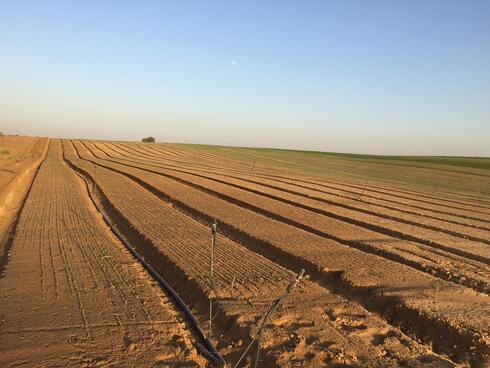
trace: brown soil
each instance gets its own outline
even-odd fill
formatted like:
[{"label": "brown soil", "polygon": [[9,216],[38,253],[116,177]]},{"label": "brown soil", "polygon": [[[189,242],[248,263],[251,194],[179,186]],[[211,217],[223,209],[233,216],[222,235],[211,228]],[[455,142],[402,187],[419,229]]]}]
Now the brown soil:
[{"label": "brown soil", "polygon": [[[387,220],[374,218],[378,223],[362,221],[362,212],[359,217],[342,215],[338,209],[333,213],[328,207],[324,207],[328,212],[322,210],[316,203],[304,205],[305,199],[301,197],[297,203],[286,198],[291,194],[279,192],[279,201],[271,199],[267,196],[270,192],[269,187],[260,192],[255,189],[253,183],[248,187],[239,186],[247,190],[236,189],[236,184],[224,185],[222,180],[212,181],[203,178],[211,175],[186,175],[183,170],[163,170],[163,165],[147,164],[143,161],[132,160],[126,158],[120,162],[130,162],[139,167],[144,167],[190,184],[199,189],[205,188],[208,193],[232,203],[241,205],[260,213],[318,235],[323,236],[366,251],[393,259],[448,280],[465,284],[479,291],[488,292],[489,271],[485,264],[480,263],[488,249],[487,245],[437,233],[431,237],[427,237],[427,230],[411,226],[416,232],[402,232],[404,224],[399,225],[402,229],[386,226]],[[465,250],[440,241],[441,235],[466,246],[477,246],[477,249],[468,254]],[[256,195],[264,193],[266,197]],[[330,216],[325,219],[325,213]],[[377,226],[382,220],[381,226]],[[449,252],[439,250],[449,250]]]},{"label": "brown soil", "polygon": [[[289,360],[306,362],[308,366],[322,366],[326,364],[358,364],[362,366],[389,366],[403,364],[419,366],[428,354],[432,354],[433,365],[450,364],[406,336],[398,329],[389,325],[359,305],[330,292],[323,284],[305,281],[281,311],[268,334],[264,355],[270,360],[266,366],[278,365]],[[206,312],[207,304],[202,305],[209,295],[207,259],[209,254],[209,229],[187,215],[175,210],[170,202],[157,197],[126,177],[78,159],[72,148],[66,143],[67,159],[96,182],[104,205],[122,231],[137,244],[145,244],[143,250],[156,265],[165,262],[162,271],[175,284],[182,296],[202,314]],[[232,361],[240,351],[239,346],[248,341],[265,309],[279,296],[293,276],[290,271],[227,237],[220,237],[216,260],[216,280],[222,301],[220,305],[221,319],[217,327],[224,338],[219,345],[226,353],[225,357]],[[385,339],[377,337],[391,335],[389,347],[384,344]],[[325,352],[322,346],[330,346]]]},{"label": "brown soil", "polygon": [[[366,163],[378,179],[361,181],[366,169],[357,163],[346,164],[344,159],[329,159],[329,170],[321,169],[322,161],[315,157],[306,158],[304,171],[295,157],[237,152],[227,149],[209,151],[176,145],[62,140],[51,142],[46,159],[37,171],[32,159],[31,179],[22,184],[24,195],[19,195],[20,214],[11,225],[0,280],[0,366],[206,366],[206,360],[197,353],[195,332],[181,311],[121,243],[128,242],[176,290],[200,322],[203,329],[208,332],[209,297],[215,297],[209,281],[210,225],[217,219],[218,233],[214,268],[218,299],[211,339],[231,367],[255,335],[262,316],[302,267],[307,275],[270,320],[263,339],[260,367],[418,367],[487,366],[490,352],[490,199],[471,188],[481,188],[486,171],[460,168],[398,167],[399,176],[412,172],[414,182],[403,182],[395,177],[396,164],[388,164]],[[36,152],[39,163],[47,141],[32,141],[17,145],[27,152]],[[447,178],[447,185],[436,192],[428,188],[440,178]],[[116,232],[115,236],[102,218],[102,213]],[[251,366],[254,347],[244,366]],[[467,179],[468,191],[460,184]]]},{"label": "brown soil", "polygon": [[23,208],[13,236],[7,265],[0,280],[0,366],[40,366],[75,366],[168,365],[189,364],[202,367],[203,359],[197,356],[192,346],[192,339],[180,314],[139,265],[103,225],[98,214],[89,200],[82,182],[62,161],[60,142],[52,141],[47,157],[38,173]]},{"label": "brown soil", "polygon": [[[223,191],[230,190],[223,186],[216,190],[216,183],[204,183],[200,182],[198,187],[194,186],[197,183],[195,178],[191,180],[187,177],[187,185],[180,185],[178,195],[176,191],[175,197],[180,201],[185,197],[184,206],[191,207],[192,210],[198,210],[213,217],[222,218],[224,222],[230,224],[231,228],[244,230],[254,238],[257,238],[258,223],[266,224],[272,219],[281,221],[288,225],[294,225],[300,229],[304,230],[305,226],[297,226],[299,224],[312,224],[304,219],[311,219],[312,214],[302,213],[293,224],[291,221],[291,214],[298,210],[295,208],[289,208],[281,203],[271,203],[270,211],[259,211],[259,213],[265,217],[255,215],[256,219],[251,221],[247,221],[247,224],[252,222],[248,228],[244,223],[245,219],[255,217],[250,211],[257,213],[257,209],[263,208],[264,204],[268,199],[261,198],[258,202],[259,208],[250,205],[254,198],[250,196],[245,198],[243,193],[238,194],[236,193],[232,196],[223,196]],[[404,253],[404,259],[390,258],[393,260],[401,261],[428,273],[433,273],[440,278],[446,279],[457,283],[458,281],[474,286],[479,284],[485,289],[488,282],[488,267],[483,263],[478,262],[462,257],[458,257],[450,253],[443,254],[434,252],[436,249],[427,246],[426,254],[436,253],[429,258],[415,255],[410,255],[406,248],[411,244],[401,239],[395,237],[390,240],[396,245],[396,241],[400,243],[399,247]],[[447,313],[461,315],[456,320],[452,321],[455,330],[458,330],[460,322],[467,323],[472,319],[467,314],[472,307],[470,303],[467,309],[457,303],[453,303],[450,306],[444,301],[452,299],[450,295],[456,291],[452,287],[447,285],[441,286],[442,293],[435,292],[440,287],[436,287],[430,277],[424,282],[416,282],[417,287],[415,290],[424,294],[424,298],[416,297],[414,299],[420,299],[416,307],[421,309],[420,313],[426,317],[437,312],[430,318],[434,321],[430,324],[415,328],[419,330],[425,331],[424,334],[429,334],[433,333],[433,327],[432,323],[444,320]],[[290,226],[282,226],[278,231],[276,243],[277,247],[274,251],[273,257],[280,257],[277,253],[277,248],[284,248],[284,243],[291,242],[291,237],[301,239],[295,252],[302,258],[310,259],[316,264],[323,267],[327,266],[327,269],[338,269],[345,270],[345,267],[352,268],[356,265],[351,265],[350,267],[339,264],[341,262],[331,262],[332,254],[332,244],[329,245],[329,250],[326,255],[329,260],[327,264],[318,261],[318,254],[314,251],[304,254],[304,247],[301,243],[313,244],[318,242],[317,237],[313,237],[309,241],[307,236],[300,234],[294,235]],[[175,170],[170,174],[174,180],[165,180],[161,175],[163,171],[161,168],[156,168],[149,163],[145,164],[136,164],[135,158],[126,157],[122,160],[116,160],[125,164],[125,172],[135,172],[133,167],[128,169],[128,165],[138,167],[146,168],[145,172],[137,171],[138,178],[143,179],[146,183],[151,183],[152,187],[160,189],[162,193],[169,194],[170,188],[175,188],[179,183],[182,184],[182,176],[176,175]],[[480,315],[488,315],[488,301],[486,297],[475,295],[476,300],[486,301],[483,309],[473,322],[480,326],[476,328],[480,332],[476,338],[485,345],[485,333],[488,329],[488,320]],[[406,290],[407,281],[421,277],[418,273],[413,273],[413,277],[408,276],[412,274],[401,269],[395,273],[407,274],[402,278],[406,280],[400,285],[384,285],[382,289],[391,290]],[[316,221],[320,224],[328,224],[324,227],[328,229],[328,233],[320,233],[312,231],[311,226],[305,229],[314,234],[319,235],[341,242],[345,245],[344,238],[331,237],[331,231],[338,231],[338,226],[333,226],[324,219],[323,221]],[[390,245],[389,238],[384,244],[375,237],[371,243],[380,247],[384,248],[384,253],[378,252],[377,255],[381,255],[387,258],[387,249],[391,252],[396,248]],[[352,237],[351,241],[352,242],[346,244],[354,248],[357,244],[352,243],[355,239],[364,239],[364,237],[359,237],[359,229],[344,231],[343,235]],[[339,249],[339,253],[335,254],[336,258],[343,258],[350,257],[350,253],[343,250]],[[379,275],[378,281],[373,284],[379,286],[379,280],[384,280],[383,285],[390,279],[399,279],[399,277],[388,277]],[[274,216],[280,206],[285,207],[283,217]],[[202,203],[206,203],[206,207],[198,208],[199,204],[195,201],[197,197],[203,197]],[[360,267],[370,262],[363,255],[360,259]],[[211,212],[211,202],[220,203],[215,212]],[[444,304],[443,309],[430,307],[431,303]],[[479,280],[474,282],[468,282],[468,273],[472,273],[475,280],[479,278]],[[405,295],[407,291],[403,291],[403,299],[410,301],[414,295]],[[371,231],[371,234],[365,239],[369,239],[374,235],[379,237],[384,234]],[[277,229],[279,225],[272,223],[264,228]],[[267,236],[269,244],[275,244],[271,239],[271,234],[263,235],[261,236]],[[160,175],[158,179],[153,174],[149,174],[148,170],[154,171]],[[407,315],[407,321],[401,323],[406,323],[409,327],[413,328],[409,323],[411,316]],[[461,344],[455,344],[458,353],[461,353]],[[475,330],[476,326],[470,326],[471,322],[468,327],[468,331]],[[366,276],[364,276],[360,286],[365,286]],[[427,289],[433,291],[432,296],[427,296]],[[225,198],[229,205],[222,201],[218,201],[217,197],[222,199]],[[204,192],[212,195],[205,198]],[[380,272],[377,267],[375,272],[370,272],[375,274]],[[236,205],[247,210],[239,210]],[[463,287],[460,292],[466,293]],[[438,265],[433,261],[438,259]],[[237,221],[230,221],[236,217]],[[410,290],[415,283],[411,283]],[[411,302],[406,303],[413,307]],[[445,335],[444,339],[447,344],[447,339]],[[368,277],[374,277],[371,273]],[[424,283],[427,287],[421,287]],[[419,249],[421,245],[416,244]],[[224,210],[229,207],[231,210]],[[104,164],[108,164],[107,159]],[[326,252],[323,248],[321,252]],[[310,255],[314,255],[313,260]],[[347,282],[352,283],[352,279]],[[284,240],[279,239],[283,236]],[[430,301],[426,299],[435,299]],[[429,308],[430,312],[425,309]],[[483,350],[488,349],[486,346]],[[196,191],[191,189],[199,189]],[[149,181],[150,176],[152,181]],[[396,295],[400,293],[393,293]]]},{"label": "brown soil", "polygon": [[0,153],[0,273],[6,258],[6,250],[7,236],[30,187],[34,177],[42,161],[46,156],[49,140],[45,138],[39,138],[8,136],[2,136],[0,139],[0,150],[5,153]]}]

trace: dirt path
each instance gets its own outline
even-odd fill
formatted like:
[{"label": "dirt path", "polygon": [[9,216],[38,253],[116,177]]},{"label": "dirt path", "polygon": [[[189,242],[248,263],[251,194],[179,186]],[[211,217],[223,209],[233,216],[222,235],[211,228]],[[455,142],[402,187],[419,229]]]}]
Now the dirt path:
[{"label": "dirt path", "polygon": [[104,225],[88,197],[83,183],[61,159],[61,144],[55,140],[50,146],[47,157],[38,172],[17,224],[5,270],[0,280],[0,367],[39,366],[148,366],[157,364],[171,366],[186,364],[190,366],[202,366],[204,360],[196,354],[192,346],[192,340],[181,317],[169,300],[152,281],[139,264],[113,236]]},{"label": "dirt path", "polygon": [[[21,159],[14,165],[15,167],[4,180],[0,181],[5,185],[0,188],[0,274],[5,262],[7,237],[20,207],[28,191],[40,165],[46,156],[49,144],[49,139],[43,138],[38,138],[35,142],[33,137],[34,144],[27,146],[29,150],[27,159]],[[3,171],[0,176],[4,176]],[[22,154],[28,154],[23,152]]]}]

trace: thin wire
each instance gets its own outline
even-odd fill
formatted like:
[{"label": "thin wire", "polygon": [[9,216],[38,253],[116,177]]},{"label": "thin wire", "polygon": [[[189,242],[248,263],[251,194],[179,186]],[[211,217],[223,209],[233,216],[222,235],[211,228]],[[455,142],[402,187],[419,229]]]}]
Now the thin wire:
[{"label": "thin wire", "polygon": [[254,368],[257,368],[260,354],[260,345],[262,337],[262,333],[265,326],[268,320],[277,308],[282,302],[292,291],[296,287],[298,283],[304,275],[305,271],[303,268],[296,277],[288,286],[282,295],[277,299],[273,303],[265,315],[263,319],[260,327],[255,338],[251,341],[236,363],[233,368],[238,368],[241,362],[255,341],[257,341],[257,350],[255,359]]}]

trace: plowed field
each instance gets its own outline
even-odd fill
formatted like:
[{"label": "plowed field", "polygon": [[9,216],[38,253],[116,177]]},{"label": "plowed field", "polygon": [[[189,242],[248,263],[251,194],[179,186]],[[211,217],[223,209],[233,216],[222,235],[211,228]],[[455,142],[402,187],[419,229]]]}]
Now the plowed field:
[{"label": "plowed field", "polygon": [[[210,298],[216,299],[212,333],[208,336],[231,368],[256,333],[264,314],[302,268],[307,275],[279,307],[266,326],[261,343],[260,367],[454,367],[485,367],[490,359],[490,170],[480,163],[465,168],[460,161],[449,163],[346,158],[340,156],[217,147],[97,141],[51,140],[45,159],[39,167],[9,233],[6,258],[0,269],[0,366],[98,365],[103,366],[204,366],[212,364],[199,353],[200,335],[181,307],[128,250],[136,252],[179,294],[207,334]],[[214,266],[214,291],[210,284],[210,226],[216,221],[218,230]],[[255,345],[241,366],[253,366]]]},{"label": "plowed field", "polygon": [[35,179],[16,226],[9,256],[0,281],[0,366],[87,366],[104,365],[119,366],[127,364],[186,363],[202,360],[193,353],[191,338],[179,313],[174,309],[169,300],[153,283],[140,266],[118,242],[103,224],[87,195],[82,182],[62,160],[60,141],[52,141],[48,153]]}]

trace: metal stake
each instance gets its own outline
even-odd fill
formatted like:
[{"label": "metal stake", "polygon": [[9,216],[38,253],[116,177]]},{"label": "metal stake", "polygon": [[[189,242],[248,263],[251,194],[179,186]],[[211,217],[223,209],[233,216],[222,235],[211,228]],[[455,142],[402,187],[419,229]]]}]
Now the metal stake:
[{"label": "metal stake", "polygon": [[[210,267],[210,283],[213,294],[216,294],[215,290],[214,277],[214,255],[216,238],[217,224],[216,218],[211,228],[211,244]],[[209,308],[209,338],[212,339],[212,330],[213,308],[213,299],[214,298],[210,297]]]}]

